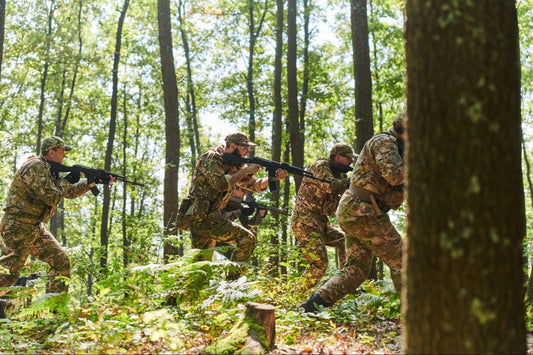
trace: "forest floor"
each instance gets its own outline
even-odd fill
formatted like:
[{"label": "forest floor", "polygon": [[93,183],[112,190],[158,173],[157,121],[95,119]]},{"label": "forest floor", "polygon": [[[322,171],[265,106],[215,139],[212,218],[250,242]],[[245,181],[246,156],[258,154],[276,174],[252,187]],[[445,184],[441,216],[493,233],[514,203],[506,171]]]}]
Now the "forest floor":
[{"label": "forest floor", "polygon": [[[375,322],[366,328],[368,329],[361,329],[351,326],[341,326],[337,328],[333,334],[319,338],[311,332],[303,331],[301,335],[296,339],[295,345],[277,345],[275,349],[267,354],[322,354],[326,355],[349,354],[400,354],[400,333],[401,325],[399,321],[394,321],[386,320]],[[391,337],[391,333],[396,335]]]},{"label": "forest floor", "polygon": [[[400,321],[394,321],[386,320],[376,322],[366,327],[366,329],[359,329],[353,325],[337,326],[334,332],[329,332],[318,334],[314,330],[302,329],[301,334],[293,340],[293,344],[289,345],[281,343],[277,344],[283,339],[279,339],[273,350],[267,353],[267,355],[311,354],[330,355],[353,354],[400,354]],[[203,339],[198,339],[197,347],[189,349],[189,354],[198,354],[206,346],[210,344],[210,341]],[[221,339],[226,335],[221,334]],[[391,334],[396,334],[392,337],[391,338]]]},{"label": "forest floor", "polygon": [[[400,336],[402,327],[399,320],[395,321],[386,320],[375,322],[366,330],[357,329],[356,327],[344,326],[339,327],[333,334],[324,334],[321,338],[311,331],[302,330],[302,334],[295,339],[295,345],[276,344],[275,348],[265,355],[299,355],[306,354],[329,355],[374,354],[401,354]],[[528,355],[533,355],[533,331],[529,331],[527,337]],[[197,348],[190,349],[190,354],[195,354],[208,344],[200,344],[200,341]],[[389,335],[394,333],[398,335],[392,337]]]}]

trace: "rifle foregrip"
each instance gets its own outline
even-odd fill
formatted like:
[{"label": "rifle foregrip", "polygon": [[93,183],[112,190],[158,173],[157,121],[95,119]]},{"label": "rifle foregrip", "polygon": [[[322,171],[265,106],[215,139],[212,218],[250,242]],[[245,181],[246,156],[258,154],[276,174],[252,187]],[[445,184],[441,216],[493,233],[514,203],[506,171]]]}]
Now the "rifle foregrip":
[{"label": "rifle foregrip", "polygon": [[269,190],[272,192],[277,190],[276,177],[275,179],[276,174],[276,170],[274,169],[268,169],[268,176]]},{"label": "rifle foregrip", "polygon": [[101,192],[100,191],[96,185],[95,185],[91,187],[90,190],[94,196],[99,196],[97,195]]}]

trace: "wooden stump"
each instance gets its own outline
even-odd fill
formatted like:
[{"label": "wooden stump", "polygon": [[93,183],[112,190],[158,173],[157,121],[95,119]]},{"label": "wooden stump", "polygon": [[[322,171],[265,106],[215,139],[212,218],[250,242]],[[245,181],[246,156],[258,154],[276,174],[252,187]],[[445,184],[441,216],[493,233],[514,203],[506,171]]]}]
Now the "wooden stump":
[{"label": "wooden stump", "polygon": [[234,325],[227,337],[214,343],[203,349],[202,353],[207,354],[223,354],[227,355],[234,354],[263,354],[272,349],[275,345],[275,306],[253,302],[247,302],[244,316]]}]

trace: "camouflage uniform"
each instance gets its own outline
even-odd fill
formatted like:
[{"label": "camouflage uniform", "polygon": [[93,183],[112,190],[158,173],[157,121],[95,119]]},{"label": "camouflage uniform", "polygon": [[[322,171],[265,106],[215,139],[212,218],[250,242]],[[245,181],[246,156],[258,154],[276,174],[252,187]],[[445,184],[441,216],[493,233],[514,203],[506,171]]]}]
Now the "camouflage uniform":
[{"label": "camouflage uniform", "polygon": [[[304,177],[298,193],[291,220],[291,227],[302,251],[302,255],[309,264],[300,281],[304,288],[310,288],[320,281],[328,268],[327,246],[336,247],[340,266],[345,264],[345,246],[344,233],[339,229],[330,225],[328,217],[333,216],[337,208],[342,194],[349,187],[349,180],[346,173],[336,172],[332,167],[332,161],[335,155],[344,153],[353,156],[353,152],[350,146],[345,143],[339,143],[332,150],[331,159],[320,159],[307,168],[316,177],[333,180],[331,184]],[[337,147],[341,147],[345,149],[337,153],[333,150]]]},{"label": "camouflage uniform", "polygon": [[[245,227],[249,230],[255,235],[257,235],[258,229],[262,222],[263,217],[257,210],[253,216],[244,215],[242,212],[242,203],[237,202],[230,199],[226,205],[221,211],[223,217],[228,219],[232,221],[239,219],[240,224]],[[227,259],[231,259],[234,248],[233,247],[224,252]],[[232,246],[233,244],[222,242],[216,242],[216,247],[227,246]],[[253,210],[253,208],[247,207],[247,209]]]},{"label": "camouflage uniform", "polygon": [[[222,145],[209,150],[200,157],[196,165],[187,199],[191,202],[186,214],[191,232],[192,248],[205,249],[214,247],[217,241],[237,245],[231,260],[242,262],[248,261],[256,245],[256,237],[251,231],[223,216],[220,210],[226,206],[236,187],[229,183],[227,176],[235,173],[239,167],[222,165],[222,157],[226,146]],[[248,176],[236,184],[250,191],[260,192],[265,190],[254,176]]]},{"label": "camouflage uniform", "polygon": [[401,237],[390,221],[386,212],[391,209],[396,209],[402,204],[404,197],[405,168],[402,159],[403,143],[393,128],[386,132],[374,135],[370,140],[366,142],[356,163],[350,182],[350,187],[344,194],[339,204],[337,218],[342,229],[346,235],[347,261],[344,268],[336,273],[327,283],[320,288],[317,292],[326,305],[330,305],[356,289],[367,277],[370,272],[373,254],[389,266],[396,290],[401,290],[400,278],[402,255],[402,241]]},{"label": "camouflage uniform", "polygon": [[0,287],[7,287],[13,285],[17,279],[29,255],[50,264],[50,284],[49,291],[55,293],[67,290],[65,283],[54,278],[58,275],[70,277],[70,262],[64,250],[44,225],[55,212],[58,204],[64,198],[75,198],[87,192],[90,188],[86,180],[73,185],[66,180],[60,178],[58,174],[51,172],[45,156],[31,156],[20,168],[15,175],[9,190],[6,200],[5,213],[1,222],[1,234],[4,242],[0,245],[3,255],[0,259],[0,265],[7,269],[9,273],[0,273]]}]

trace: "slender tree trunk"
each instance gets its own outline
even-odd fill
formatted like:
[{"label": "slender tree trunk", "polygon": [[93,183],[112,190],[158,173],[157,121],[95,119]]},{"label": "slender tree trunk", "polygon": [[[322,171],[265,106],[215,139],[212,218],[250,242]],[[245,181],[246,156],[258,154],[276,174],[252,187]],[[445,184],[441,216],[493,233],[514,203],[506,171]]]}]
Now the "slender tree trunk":
[{"label": "slender tree trunk", "polygon": [[[249,31],[249,54],[248,59],[247,82],[247,89],[249,104],[249,119],[248,123],[249,137],[251,141],[255,141],[256,120],[255,117],[256,105],[254,93],[254,60],[255,44],[261,31],[265,16],[267,12],[267,0],[265,0],[265,8],[256,30],[255,26],[254,11],[254,0],[248,0]],[[251,151],[250,156],[254,156],[254,151]]]},{"label": "slender tree trunk", "polygon": [[187,35],[187,33],[184,22],[182,12],[185,12],[184,3],[180,0],[178,3],[178,16],[180,27],[179,27],[183,45],[187,71],[187,78],[186,113],[186,119],[189,138],[189,143],[191,151],[191,172],[196,165],[196,159],[201,153],[199,134],[197,127],[197,112],[195,95],[194,84],[192,78],[192,65],[190,55],[190,50]]},{"label": "slender tree trunk", "polygon": [[[523,132],[522,134],[522,146],[523,160],[526,167],[526,177],[528,185],[528,189],[530,197],[530,202],[531,200],[533,204],[533,183],[531,177],[531,166],[528,157],[526,149],[526,145],[524,141]],[[527,285],[526,300],[526,306],[531,307],[533,303],[533,265],[530,271]],[[525,262],[527,263],[527,259]]]},{"label": "slender tree trunk", "polygon": [[[360,152],[366,141],[372,137],[374,133],[373,126],[372,98],[372,84],[370,66],[370,62],[368,38],[369,38],[367,13],[367,0],[351,0],[352,45],[354,62],[355,98],[355,116],[356,128],[355,151]],[[372,266],[368,278],[373,280],[377,280],[376,258],[373,257]]]},{"label": "slender tree trunk", "polygon": [[[43,114],[45,103],[45,92],[48,73],[49,64],[50,46],[50,41],[47,41],[46,48],[45,61],[41,78],[40,105],[39,103],[38,122],[37,137],[36,150],[36,154],[39,156],[40,152],[43,127]],[[48,22],[47,37],[51,38],[53,17],[55,9],[55,1],[51,0],[48,16]]]},{"label": "slender tree trunk", "polygon": [[72,105],[76,84],[77,76],[79,68],[82,55],[83,43],[82,36],[82,32],[81,19],[83,7],[83,0],[78,0],[78,17],[77,21],[78,33],[78,56],[75,63],[73,73],[73,77],[71,83],[70,89],[69,98],[67,102],[67,107],[63,118],[59,124],[59,133],[64,134],[67,121],[68,121],[69,116]]},{"label": "slender tree trunk", "polygon": [[[248,57],[247,84],[247,89],[249,105],[248,124],[249,137],[252,142],[255,141],[255,130],[256,126],[255,117],[255,102],[253,80],[253,73],[254,51],[255,41],[256,39],[254,31],[255,31],[254,18],[254,0],[248,0],[248,13],[249,21],[248,25],[249,29],[249,48]],[[251,151],[249,156],[253,157],[255,152]]]},{"label": "slender tree trunk", "polygon": [[360,152],[366,141],[372,137],[374,132],[373,128],[372,105],[372,85],[370,67],[368,36],[368,31],[367,8],[366,0],[351,0],[352,45],[353,50],[354,66],[355,92],[355,115],[356,129],[355,152]]},{"label": "slender tree trunk", "polygon": [[[375,72],[374,75],[375,79],[374,81],[378,89],[378,97],[376,105],[378,110],[379,128],[379,132],[384,132],[383,121],[383,105],[382,100],[380,96],[381,95],[380,88],[381,85],[379,73],[379,69],[378,52],[377,45],[375,37],[375,31],[369,32],[370,36],[371,34],[372,40],[371,41],[373,45],[373,59]],[[372,0],[369,3],[370,5],[371,21],[373,21],[374,13],[375,13]]]},{"label": "slender tree trunk", "polygon": [[[180,139],[179,133],[178,94],[174,62],[172,50],[172,39],[170,15],[170,5],[169,0],[158,0],[158,12],[159,38],[164,97],[165,115],[165,128],[166,150],[165,172],[164,183],[164,236],[177,235],[177,229],[175,224],[178,210],[178,191],[177,189],[178,181]],[[165,261],[168,261],[170,255],[179,255],[179,249],[169,243],[165,242],[164,247],[164,255]]]},{"label": "slender tree trunk", "polygon": [[[295,243],[294,239],[290,238],[289,229],[288,223],[283,223],[282,228],[282,239],[281,244],[285,250],[290,250],[294,247]],[[290,183],[287,178],[284,184],[283,199],[283,207],[285,210],[289,210],[291,199],[291,188]],[[288,161],[290,157],[290,149],[286,146],[283,153],[284,157],[284,161]],[[282,261],[288,261],[288,255],[283,253],[282,257]],[[303,267],[301,271],[297,260],[295,267],[299,269],[298,271],[303,272]],[[289,122],[286,119],[285,126],[287,132],[288,130]],[[286,269],[282,270],[286,272]]]},{"label": "slender tree trunk", "polygon": [[6,0],[0,0],[0,82],[1,80],[2,69],[3,57],[4,42],[5,34],[5,18]]},{"label": "slender tree trunk", "polygon": [[407,0],[406,49],[407,53],[409,134],[407,158],[409,183],[407,229],[408,242],[404,278],[403,310],[405,326],[403,352],[407,354],[525,354],[527,349],[524,319],[524,280],[522,243],[526,231],[524,197],[521,163],[520,67],[517,14],[514,1],[495,1]]},{"label": "slender tree trunk", "polygon": [[[126,184],[124,181],[123,186],[122,209],[122,238],[123,260],[123,267],[127,268],[129,263],[130,245],[131,245],[127,229],[127,193]],[[128,161],[127,159],[128,125],[127,98],[127,88],[124,83],[123,89],[124,93],[123,104],[123,115],[124,119],[122,151],[123,158],[122,165],[122,175],[127,177],[127,169],[126,169]]]},{"label": "slender tree trunk", "polygon": [[[287,95],[290,144],[292,163],[295,167],[303,168],[304,158],[304,148],[301,139],[302,136],[300,130],[298,107],[297,63],[297,1],[295,0],[288,0],[287,25],[288,40],[287,53],[287,83],[288,91]],[[297,192],[301,183],[302,177],[297,175],[293,175],[295,183],[295,188]]]},{"label": "slender tree trunk", "polygon": [[[108,136],[107,148],[105,157],[104,170],[111,171],[111,167],[115,135],[116,129],[117,111],[118,85],[118,68],[120,61],[121,39],[122,32],[124,21],[130,0],[125,0],[120,14],[116,37],[116,43],[114,56],[113,73],[113,80],[112,78],[113,85],[111,103],[111,111]],[[108,260],[108,254],[109,234],[108,227],[111,195],[109,186],[104,184],[103,189],[104,195],[102,211],[102,217],[100,237],[102,252],[100,259],[100,266],[104,272],[106,268]]]},{"label": "slender tree trunk", "polygon": [[[281,161],[282,135],[283,113],[282,88],[282,82],[283,68],[282,64],[283,48],[284,14],[284,0],[276,0],[276,7],[277,18],[276,27],[276,37],[274,83],[273,89],[274,97],[274,103],[272,143],[272,161]],[[270,240],[272,247],[272,251],[269,256],[269,263],[277,268],[280,251],[279,233],[273,233]],[[272,191],[271,200],[274,206],[278,207],[280,203],[280,190]],[[280,217],[279,213],[272,213],[278,226],[280,223]],[[286,267],[282,267],[282,273],[286,273]],[[285,180],[284,184],[289,184],[288,180]]]},{"label": "slender tree trunk", "polygon": [[309,30],[310,12],[310,8],[307,0],[303,0],[304,10],[304,23],[303,30],[304,28],[303,59],[303,70],[302,87],[302,91],[300,99],[299,116],[299,122],[300,142],[304,143],[305,139],[305,121],[306,107],[308,95],[309,81],[309,54],[310,34]]}]

